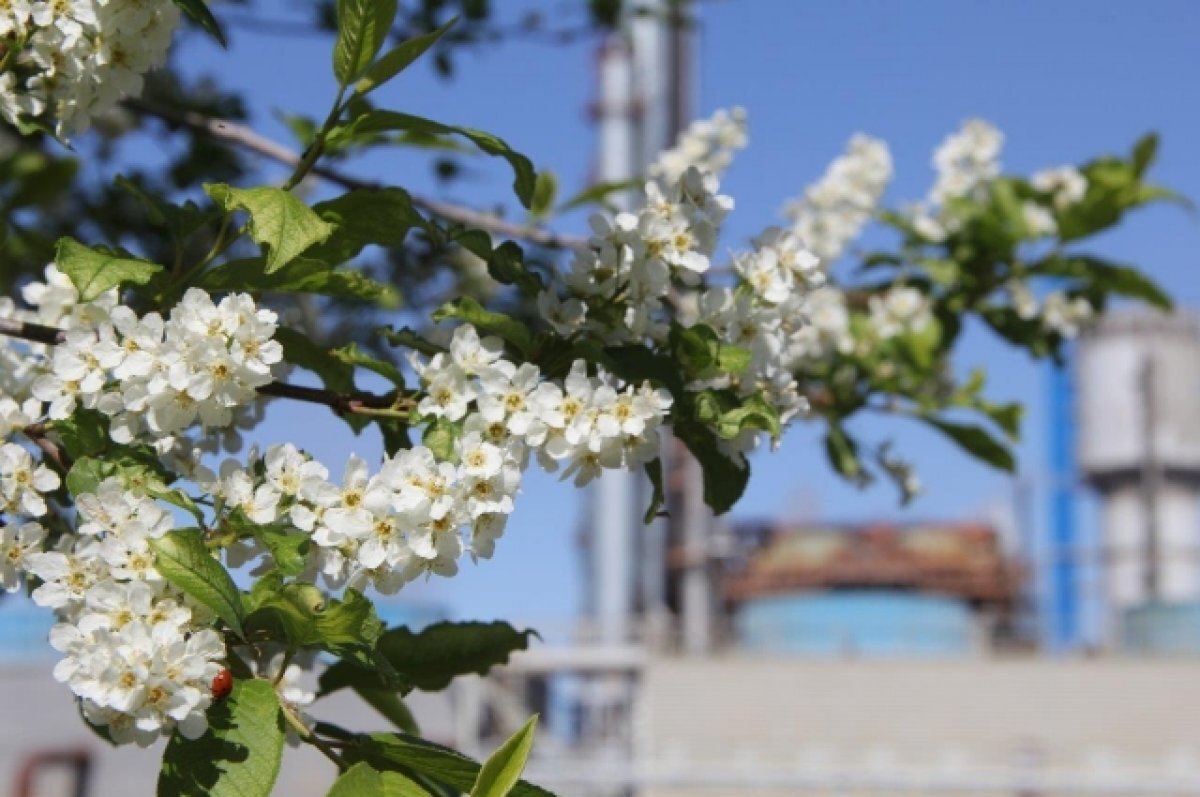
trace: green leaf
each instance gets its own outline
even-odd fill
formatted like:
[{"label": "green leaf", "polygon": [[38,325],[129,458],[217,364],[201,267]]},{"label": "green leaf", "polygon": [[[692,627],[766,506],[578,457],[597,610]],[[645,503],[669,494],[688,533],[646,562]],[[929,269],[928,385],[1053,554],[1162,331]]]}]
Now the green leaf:
[{"label": "green leaf", "polygon": [[265,273],[269,274],[286,265],[315,244],[325,241],[335,230],[334,225],[327,223],[310,208],[291,193],[276,187],[234,188],[224,184],[205,184],[204,189],[215,202],[228,212],[244,210],[250,215],[249,234],[258,243],[267,248]]},{"label": "green leaf", "polygon": [[243,621],[244,617],[242,602],[237,588],[227,571],[213,556],[207,547],[199,529],[179,529],[149,543],[156,555],[155,567],[162,576],[175,587],[210,609],[240,637],[244,637]]},{"label": "green leaf", "polygon": [[774,439],[778,439],[783,431],[777,410],[760,395],[756,394],[745,399],[742,404],[723,413],[717,421],[716,427],[719,436],[730,441],[749,428],[766,432]]},{"label": "green leaf", "polygon": [[385,54],[369,67],[355,86],[356,94],[365,95],[394,77],[405,69],[422,55],[457,23],[459,17],[455,16],[445,24],[432,31],[406,40]]},{"label": "green leaf", "polygon": [[511,345],[523,355],[528,356],[533,342],[527,326],[523,323],[506,315],[487,310],[471,297],[461,297],[450,301],[433,313],[432,318],[435,322],[450,318],[457,318],[473,325],[483,332],[495,335]]},{"label": "green leaf", "polygon": [[[389,629],[380,638],[376,649],[400,676],[408,687],[428,691],[439,691],[448,687],[454,678],[470,674],[485,675],[493,668],[507,663],[512,653],[526,649],[535,632],[530,630],[518,631],[505,622],[443,622],[432,625],[417,634],[404,627]],[[369,683],[358,670],[342,663],[325,670],[320,679],[322,695],[341,688]]]},{"label": "green leaf", "polygon": [[270,526],[257,526],[255,535],[268,549],[280,572],[288,576],[297,576],[307,568],[311,537],[304,533],[292,533],[286,524],[275,524]]},{"label": "green leaf", "polygon": [[306,253],[307,257],[334,265],[343,263],[358,255],[366,245],[376,245],[386,248],[400,248],[411,228],[417,227],[429,231],[430,222],[415,209],[410,195],[401,188],[386,188],[377,190],[362,189],[351,191],[339,197],[313,205],[313,212],[336,228],[329,238]]},{"label": "green leaf", "polygon": [[95,455],[106,449],[110,443],[108,418],[96,410],[77,409],[72,415],[64,419],[53,421],[51,427],[58,437],[67,453],[74,460]]},{"label": "green leaf", "polygon": [[975,425],[955,423],[928,416],[922,416],[923,420],[947,436],[966,452],[996,468],[1011,472],[1015,470],[1015,461],[1011,451],[981,427]]},{"label": "green leaf", "polygon": [[535,714],[487,760],[480,769],[475,783],[470,793],[471,797],[507,797],[519,781],[532,748],[538,718]]},{"label": "green leaf", "polygon": [[224,48],[228,48],[228,42],[219,23],[208,8],[204,0],[173,0],[175,4],[185,13],[187,17],[197,24],[218,42]]},{"label": "green leaf", "polygon": [[[402,768],[422,774],[453,787],[464,793],[469,792],[474,786],[481,768],[478,763],[456,751],[409,735],[397,733],[389,734],[378,733],[354,737],[357,744],[346,748],[344,755],[349,760],[367,762],[377,769],[391,769]],[[518,781],[509,793],[514,797],[553,797],[552,793],[524,781]]]},{"label": "green leaf", "polygon": [[331,268],[327,263],[311,259],[306,254],[277,269],[268,270],[265,259],[261,257],[229,261],[203,274],[197,282],[198,286],[214,292],[240,291],[253,292],[302,293],[322,295],[345,299],[375,302],[382,307],[394,307],[399,305],[399,297],[391,286],[373,280],[356,270]]},{"label": "green leaf", "polygon": [[1131,163],[1138,178],[1142,177],[1156,158],[1159,145],[1159,136],[1152,132],[1145,135],[1136,142],[1132,152]]},{"label": "green leaf", "polygon": [[341,775],[328,793],[328,797],[429,797],[429,793],[411,780],[395,772],[379,772],[365,763],[358,763]]},{"label": "green leaf", "polygon": [[552,209],[557,193],[557,179],[553,172],[546,170],[542,170],[537,173],[530,209],[531,216],[535,219],[544,218]]},{"label": "green leaf", "polygon": [[1156,283],[1133,267],[1112,263],[1096,257],[1085,255],[1075,255],[1068,257],[1051,257],[1037,264],[1029,269],[1029,274],[1076,278],[1085,281],[1099,290],[1143,300],[1165,311],[1173,308],[1172,300]]},{"label": "green leaf", "polygon": [[681,421],[676,426],[676,434],[698,460],[703,470],[704,496],[705,503],[718,515],[726,512],[734,505],[744,492],[749,479],[750,469],[748,462],[733,460],[720,449],[715,436],[709,428],[694,421]]},{"label": "green leaf", "polygon": [[645,184],[642,179],[631,179],[596,183],[592,185],[570,198],[557,208],[557,212],[562,213],[585,205],[604,202],[610,195],[640,188]]},{"label": "green leaf", "polygon": [[283,345],[285,361],[308,370],[318,375],[327,389],[339,393],[348,393],[355,390],[353,367],[334,355],[328,350],[319,346],[304,334],[288,327],[279,327],[276,332],[276,339]]},{"label": "green leaf", "polygon": [[69,278],[80,294],[80,301],[87,302],[95,299],[110,289],[129,284],[145,285],[164,268],[157,264],[99,249],[89,248],[69,238],[62,238],[57,242],[55,262],[59,269]]},{"label": "green leaf", "polygon": [[493,250],[490,256],[486,257],[489,275],[498,282],[515,285],[527,295],[536,296],[543,288],[542,280],[537,274],[529,270],[524,261],[524,252],[519,245],[511,241],[505,241]]},{"label": "green leaf", "polygon": [[652,486],[651,500],[643,519],[645,524],[649,524],[662,512],[666,502],[663,473],[663,468],[661,458],[657,458],[645,464],[644,470]]},{"label": "green leaf", "polygon": [[375,647],[383,628],[372,603],[355,590],[347,589],[342,600],[329,598],[318,588],[310,584],[298,583],[284,584],[276,578],[259,580],[249,600],[251,610],[245,621],[246,628],[255,631],[264,631],[295,649],[315,647],[352,661],[369,671],[380,671],[381,677],[394,681],[394,676],[387,664],[375,654]]},{"label": "green leaf", "polygon": [[709,326],[702,324],[687,327],[672,322],[669,334],[669,344],[673,355],[682,363],[687,374],[696,375],[706,372],[715,365],[720,342],[716,332]]},{"label": "green leaf", "polygon": [[74,462],[65,479],[66,486],[72,497],[77,497],[82,494],[95,492],[101,482],[113,475],[115,468],[112,464],[94,458],[86,457]]},{"label": "green leaf", "polygon": [[431,450],[434,455],[438,460],[451,462],[455,461],[455,444],[461,434],[461,428],[455,423],[444,417],[437,417],[427,426],[422,439],[422,444]]},{"label": "green leaf", "polygon": [[842,476],[853,481],[860,481],[863,475],[863,470],[858,454],[858,447],[856,442],[848,435],[840,424],[832,422],[825,436],[826,453],[835,470]]},{"label": "green leaf", "polygon": [[190,200],[181,205],[172,203],[151,193],[139,184],[119,175],[115,181],[117,185],[139,201],[146,210],[151,221],[166,228],[172,239],[177,244],[182,243],[203,226],[219,217],[216,211],[210,208],[206,209],[200,207]]},{"label": "green leaf", "polygon": [[384,717],[390,721],[401,731],[418,736],[420,732],[415,719],[405,704],[394,690],[355,683],[351,687],[364,701],[374,708]]},{"label": "green leaf", "polygon": [[401,131],[434,135],[458,135],[466,138],[486,154],[503,158],[510,164],[515,176],[514,191],[526,209],[531,206],[536,185],[536,172],[530,160],[525,156],[511,149],[505,141],[495,135],[476,129],[445,124],[424,118],[393,111],[373,110],[357,118],[353,125],[356,133]]},{"label": "green leaf", "polygon": [[359,367],[372,371],[389,380],[398,388],[402,388],[406,385],[403,374],[394,364],[379,359],[361,350],[356,343],[352,342],[346,346],[332,350],[331,354],[347,365]]},{"label": "green leaf", "polygon": [[616,375],[628,383],[638,385],[645,381],[665,388],[678,400],[686,394],[684,375],[680,371],[680,362],[671,356],[653,351],[642,345],[607,346],[603,351],[607,361],[605,365]]},{"label": "green leaf", "polygon": [[428,356],[433,356],[446,350],[444,348],[427,340],[409,327],[404,327],[398,330],[390,327],[380,327],[376,332],[385,339],[392,346],[407,348]]},{"label": "green leaf", "polygon": [[386,40],[396,15],[398,0],[337,0],[337,20],[338,34],[333,53],[333,64],[334,74],[342,86],[348,86],[361,76],[371,65]]},{"label": "green leaf", "polygon": [[214,704],[208,711],[209,730],[197,740],[187,740],[176,730],[165,749],[157,790],[158,797],[269,797],[278,774],[285,740],[284,719],[273,685],[265,680],[238,680],[228,698]]}]

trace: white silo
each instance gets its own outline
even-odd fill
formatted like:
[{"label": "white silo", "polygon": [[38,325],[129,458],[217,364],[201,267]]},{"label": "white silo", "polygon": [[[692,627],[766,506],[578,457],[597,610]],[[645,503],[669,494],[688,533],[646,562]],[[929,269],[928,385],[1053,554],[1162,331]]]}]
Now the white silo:
[{"label": "white silo", "polygon": [[1171,316],[1141,309],[1112,312],[1081,337],[1076,364],[1078,385],[1079,463],[1084,477],[1101,495],[1103,555],[1107,601],[1112,619],[1137,606],[1200,601],[1200,384],[1200,326],[1195,315],[1179,311]]}]

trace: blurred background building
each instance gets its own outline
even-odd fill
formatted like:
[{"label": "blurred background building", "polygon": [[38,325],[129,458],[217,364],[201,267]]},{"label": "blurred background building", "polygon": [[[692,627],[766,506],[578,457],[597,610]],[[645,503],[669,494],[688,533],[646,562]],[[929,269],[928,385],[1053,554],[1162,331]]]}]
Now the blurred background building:
[{"label": "blurred background building", "polygon": [[[840,525],[775,520],[725,525],[704,511],[694,467],[682,452],[667,451],[671,517],[643,526],[646,486],[629,474],[606,472],[580,520],[586,610],[562,642],[537,646],[488,679],[464,678],[448,692],[410,699],[426,735],[477,755],[491,749],[535,710],[545,718],[529,778],[566,795],[1200,795],[1200,332],[1195,316],[1119,310],[1085,333],[1062,368],[1046,370],[1050,412],[1045,475],[1016,484],[1007,521]],[[70,696],[51,680],[47,614],[14,597],[0,605],[0,683],[4,690],[0,743],[0,787],[16,797],[85,796],[75,786],[86,777],[93,795],[148,794],[153,788],[158,759],[137,750],[108,751],[79,724]],[[600,147],[597,180],[634,177],[690,118],[691,32],[640,14],[600,48],[595,119]],[[291,752],[278,794],[320,795],[333,776],[323,758]],[[363,730],[387,727],[371,710],[342,695],[320,703],[322,718]],[[419,627],[443,616],[440,608],[402,602],[382,604],[388,623]]]}]

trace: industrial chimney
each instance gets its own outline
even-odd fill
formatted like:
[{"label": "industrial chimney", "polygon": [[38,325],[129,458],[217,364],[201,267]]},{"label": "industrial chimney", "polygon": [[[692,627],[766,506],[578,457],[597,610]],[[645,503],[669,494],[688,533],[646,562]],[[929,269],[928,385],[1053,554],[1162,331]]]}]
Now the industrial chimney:
[{"label": "industrial chimney", "polygon": [[1196,316],[1181,311],[1170,315],[1138,309],[1110,313],[1081,337],[1077,361],[1079,437],[1078,456],[1083,477],[1100,492],[1102,504],[1102,564],[1108,611],[1108,638],[1114,639],[1132,609],[1200,601],[1200,349],[1200,328]]}]

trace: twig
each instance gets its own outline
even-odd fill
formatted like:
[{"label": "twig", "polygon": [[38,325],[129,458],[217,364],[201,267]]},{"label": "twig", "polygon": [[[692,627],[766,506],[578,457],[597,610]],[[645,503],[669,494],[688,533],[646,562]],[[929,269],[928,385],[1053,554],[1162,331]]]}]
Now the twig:
[{"label": "twig", "polygon": [[[124,101],[125,106],[135,112],[160,119],[169,124],[207,134],[295,169],[303,161],[301,154],[238,123],[207,116],[199,113],[168,108],[140,99],[131,98]],[[446,220],[499,235],[526,241],[551,249],[567,249],[587,244],[584,237],[561,234],[542,228],[509,222],[497,216],[450,203],[412,194],[411,198],[413,206]],[[311,174],[350,190],[379,191],[386,187],[382,182],[351,176],[327,166],[317,164],[311,168]]]},{"label": "twig", "polygon": [[0,335],[27,340],[48,345],[56,345],[64,341],[66,336],[65,331],[52,327],[5,318],[0,318]]},{"label": "twig", "polygon": [[38,447],[45,455],[49,459],[61,469],[63,473],[69,472],[73,464],[71,458],[55,443],[46,436],[47,428],[45,424],[37,423],[23,427],[22,433]]}]

